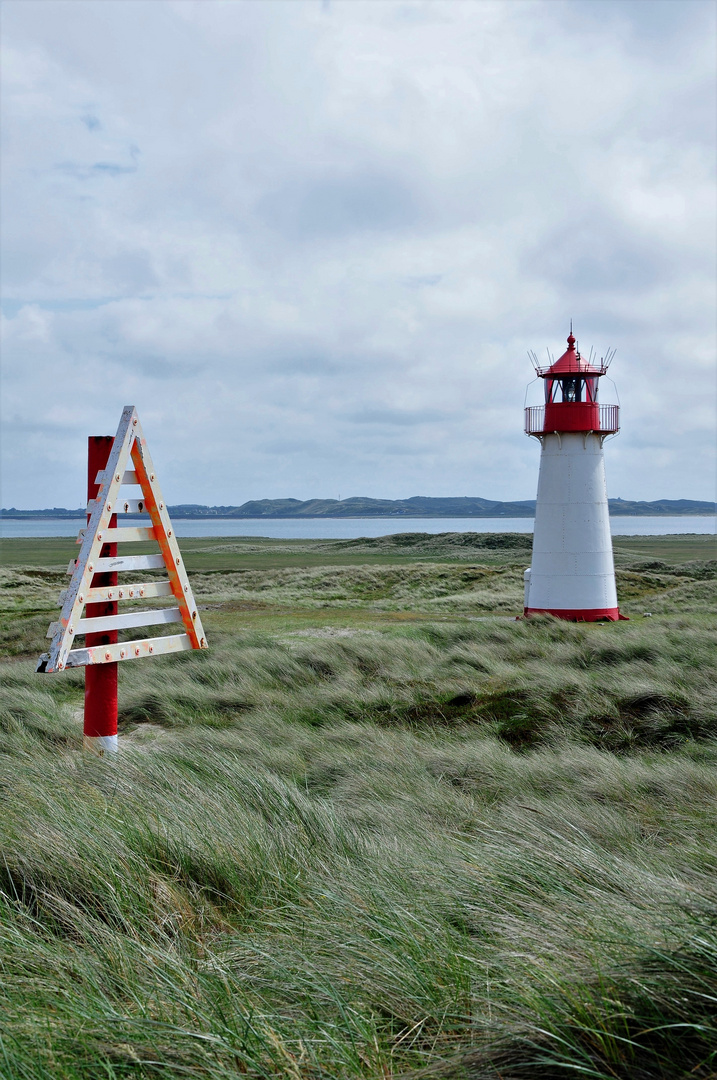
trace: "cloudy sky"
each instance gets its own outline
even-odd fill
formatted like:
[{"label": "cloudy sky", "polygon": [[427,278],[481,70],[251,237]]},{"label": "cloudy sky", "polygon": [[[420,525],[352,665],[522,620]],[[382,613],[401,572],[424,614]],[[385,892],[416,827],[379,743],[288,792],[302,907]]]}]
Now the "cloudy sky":
[{"label": "cloudy sky", "polygon": [[3,506],[32,507],[82,504],[87,434],[114,434],[123,404],[137,405],[168,501],[237,504],[254,497],[477,495],[495,499],[532,498],[536,490],[539,447],[522,433],[524,397],[533,373],[526,350],[562,352],[571,316],[582,351],[618,349],[611,369],[622,408],[622,433],[606,445],[609,494],[629,499],[715,497],[715,4],[708,0],[281,0],[7,0],[3,5]]}]

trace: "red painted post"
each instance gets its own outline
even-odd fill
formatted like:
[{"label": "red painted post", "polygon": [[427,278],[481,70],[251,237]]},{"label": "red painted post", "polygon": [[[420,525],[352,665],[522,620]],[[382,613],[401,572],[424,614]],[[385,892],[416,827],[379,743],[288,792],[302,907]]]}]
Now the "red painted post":
[{"label": "red painted post", "polygon": [[[117,662],[85,666],[84,743],[85,748],[99,755],[117,752],[118,689],[118,665]],[[101,486],[94,481],[98,472],[105,469],[113,443],[113,436],[93,436],[88,438],[88,500],[95,499]],[[117,614],[118,606],[115,601],[86,604],[86,618]],[[86,647],[116,643],[118,639],[117,630],[86,635]],[[118,577],[116,573],[96,573],[92,580],[92,587],[117,585]],[[117,544],[104,544],[101,550],[101,557],[117,555]],[[113,529],[117,526],[117,517],[113,514],[110,525]]]}]

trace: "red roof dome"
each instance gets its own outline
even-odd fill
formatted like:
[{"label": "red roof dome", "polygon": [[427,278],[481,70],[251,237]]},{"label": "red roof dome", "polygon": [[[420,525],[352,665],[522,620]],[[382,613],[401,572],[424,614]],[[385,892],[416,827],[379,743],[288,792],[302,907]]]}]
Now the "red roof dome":
[{"label": "red roof dome", "polygon": [[571,331],[567,339],[568,348],[557,361],[548,368],[539,370],[538,374],[542,377],[547,377],[551,378],[574,374],[589,374],[598,376],[605,373],[605,366],[595,367],[582,358],[576,348],[576,340]]}]

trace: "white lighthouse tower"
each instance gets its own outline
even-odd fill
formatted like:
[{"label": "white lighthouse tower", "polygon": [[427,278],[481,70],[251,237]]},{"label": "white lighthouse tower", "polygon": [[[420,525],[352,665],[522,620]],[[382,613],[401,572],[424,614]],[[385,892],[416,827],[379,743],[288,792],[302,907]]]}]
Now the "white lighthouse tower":
[{"label": "white lighthouse tower", "polygon": [[619,431],[619,405],[598,404],[598,382],[608,369],[603,359],[598,365],[585,361],[577,350],[571,327],[567,351],[549,367],[536,367],[536,374],[544,380],[545,404],[525,409],[525,431],[542,443],[531,568],[525,571],[524,615],[548,613],[561,618],[578,621],[617,620],[623,617],[618,610],[603,454],[604,438]]}]

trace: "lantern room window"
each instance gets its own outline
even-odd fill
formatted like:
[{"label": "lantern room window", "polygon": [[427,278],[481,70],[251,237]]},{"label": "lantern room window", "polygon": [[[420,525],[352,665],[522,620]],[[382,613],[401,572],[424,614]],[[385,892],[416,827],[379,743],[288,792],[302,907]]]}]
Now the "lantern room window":
[{"label": "lantern room window", "polygon": [[597,401],[597,378],[569,375],[554,379],[545,379],[545,398],[547,404],[562,403],[588,402],[593,403]]},{"label": "lantern room window", "polygon": [[563,402],[575,402],[581,400],[581,381],[579,378],[572,377],[561,379]]}]

